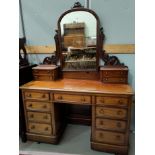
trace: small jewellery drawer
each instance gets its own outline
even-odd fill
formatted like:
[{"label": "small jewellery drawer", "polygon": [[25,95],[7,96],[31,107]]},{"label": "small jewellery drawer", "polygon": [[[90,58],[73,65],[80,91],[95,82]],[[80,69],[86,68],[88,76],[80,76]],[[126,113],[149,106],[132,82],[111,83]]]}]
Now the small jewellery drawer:
[{"label": "small jewellery drawer", "polygon": [[124,121],[119,121],[115,120],[105,119],[97,118],[96,121],[96,128],[99,129],[113,130],[118,131],[125,131],[127,126],[127,123]]},{"label": "small jewellery drawer", "polygon": [[120,77],[105,77],[107,78],[103,78],[102,81],[104,83],[119,83],[126,84],[127,82],[127,78],[123,77],[118,78]]},{"label": "small jewellery drawer", "polygon": [[54,77],[51,75],[34,75],[34,79],[40,81],[45,81],[43,80],[48,81],[54,80]]},{"label": "small jewellery drawer", "polygon": [[50,113],[51,109],[50,103],[42,102],[34,102],[26,101],[26,108],[27,110],[38,111],[48,112],[49,111]]},{"label": "small jewellery drawer", "polygon": [[116,144],[121,145],[125,144],[125,135],[120,133],[111,132],[105,131],[96,130],[95,133],[95,140],[99,142],[107,143],[112,144]]},{"label": "small jewellery drawer", "polygon": [[34,69],[33,72],[33,74],[50,74],[54,71],[50,70],[44,70]]},{"label": "small jewellery drawer", "polygon": [[36,133],[50,135],[52,132],[51,125],[47,124],[33,123],[29,123],[28,126],[28,131],[32,133]]},{"label": "small jewellery drawer", "polygon": [[51,115],[46,113],[33,112],[29,112],[27,113],[28,119],[28,121],[40,122],[45,123],[50,123],[51,121]]},{"label": "small jewellery drawer", "polygon": [[114,70],[110,71],[106,70],[107,71],[102,71],[103,76],[106,77],[118,77],[127,76],[128,72],[128,70],[123,71],[119,70]]},{"label": "small jewellery drawer", "polygon": [[35,99],[44,101],[48,101],[49,99],[49,94],[45,92],[36,92],[29,91],[25,92],[25,99]]},{"label": "small jewellery drawer", "polygon": [[113,118],[122,119],[126,119],[127,117],[127,110],[126,109],[112,108],[98,107],[96,107],[96,116],[99,117]]},{"label": "small jewellery drawer", "polygon": [[108,97],[104,96],[106,97],[99,96],[97,97],[96,98],[96,104],[109,105],[118,106],[127,107],[128,105],[128,98],[125,98],[121,97],[123,98],[117,97]]},{"label": "small jewellery drawer", "polygon": [[55,94],[54,95],[54,101],[57,101],[62,102],[60,101],[64,102],[68,102],[75,103],[73,102],[87,104],[91,104],[91,96],[82,95],[68,94],[61,94],[57,93]]}]

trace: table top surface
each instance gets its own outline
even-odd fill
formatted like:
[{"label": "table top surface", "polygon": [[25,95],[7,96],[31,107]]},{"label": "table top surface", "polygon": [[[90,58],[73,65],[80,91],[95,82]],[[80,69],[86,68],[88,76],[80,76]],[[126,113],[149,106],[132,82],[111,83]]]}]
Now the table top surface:
[{"label": "table top surface", "polygon": [[61,80],[51,81],[32,81],[25,84],[21,86],[20,85],[20,89],[45,90],[61,91],[74,92],[79,92],[96,93],[113,94],[122,94],[133,95],[133,91],[130,85],[126,84],[103,84],[102,82],[98,81],[86,80],[68,79],[59,79]]}]

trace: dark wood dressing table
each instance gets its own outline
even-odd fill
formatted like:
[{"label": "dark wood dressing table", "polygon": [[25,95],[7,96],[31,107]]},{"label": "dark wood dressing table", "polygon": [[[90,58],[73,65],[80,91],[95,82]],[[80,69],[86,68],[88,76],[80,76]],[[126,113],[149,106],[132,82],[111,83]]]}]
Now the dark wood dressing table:
[{"label": "dark wood dressing table", "polygon": [[[39,142],[43,142],[57,144],[59,141],[67,123],[66,105],[78,105],[82,107],[89,106],[91,115],[90,122],[91,120],[91,148],[100,151],[114,153],[117,155],[127,155],[129,147],[129,137],[130,121],[132,98],[133,92],[131,87],[128,83],[128,67],[121,63],[116,56],[109,56],[103,49],[104,38],[103,30],[100,26],[99,18],[95,12],[91,10],[83,8],[80,3],[77,2],[72,8],[61,15],[58,21],[58,29],[55,36],[56,48],[55,56],[52,57],[55,63],[56,67],[41,66],[33,69],[33,75],[37,77],[36,81],[32,81],[20,87],[22,91],[24,109],[26,124],[26,131],[27,139]],[[99,63],[101,58],[104,62],[104,66],[102,68]],[[44,60],[52,60],[48,57]],[[77,22],[80,18],[82,22]],[[96,31],[92,31],[93,27]],[[92,23],[91,27],[88,26]],[[83,17],[87,17],[84,20]],[[39,81],[37,81],[39,76]]]},{"label": "dark wood dressing table", "polygon": [[66,124],[65,119],[64,112],[62,112],[62,108],[63,104],[79,104],[84,106],[87,105],[91,105],[92,109],[91,139],[91,147],[98,150],[111,152],[126,153],[128,150],[129,134],[130,118],[132,98],[132,89],[129,85],[123,84],[104,84],[99,81],[84,80],[66,79],[54,81],[33,81],[21,86],[23,96],[25,111],[27,131],[27,139],[35,141],[53,143],[57,143],[63,131]]}]

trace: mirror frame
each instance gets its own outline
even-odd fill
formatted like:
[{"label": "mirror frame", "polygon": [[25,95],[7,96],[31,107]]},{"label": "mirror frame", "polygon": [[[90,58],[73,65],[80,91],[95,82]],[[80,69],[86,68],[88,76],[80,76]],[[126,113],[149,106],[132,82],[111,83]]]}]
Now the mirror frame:
[{"label": "mirror frame", "polygon": [[91,14],[95,17],[96,21],[96,70],[99,70],[99,58],[100,42],[100,21],[98,15],[92,10],[85,8],[80,5],[76,6],[77,3],[75,3],[73,7],[69,10],[68,10],[62,14],[59,18],[57,23],[58,31],[57,30],[58,36],[57,40],[58,44],[57,42],[58,45],[56,49],[59,54],[58,53],[60,60],[60,66],[63,71],[63,65],[62,50],[62,46],[61,42],[62,44],[61,28],[61,21],[63,17],[69,13],[74,12],[82,11],[87,12]]}]

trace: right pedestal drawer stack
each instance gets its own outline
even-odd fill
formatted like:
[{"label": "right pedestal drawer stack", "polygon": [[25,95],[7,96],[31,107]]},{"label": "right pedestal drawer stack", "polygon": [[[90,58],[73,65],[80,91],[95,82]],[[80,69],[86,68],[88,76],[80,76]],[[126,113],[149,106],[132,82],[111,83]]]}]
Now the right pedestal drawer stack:
[{"label": "right pedestal drawer stack", "polygon": [[96,96],[95,99],[95,105],[93,105],[92,120],[93,125],[92,126],[92,134],[91,147],[94,149],[107,152],[116,152],[121,155],[127,155],[128,153],[129,133],[131,106],[132,97],[127,95],[122,95],[116,96]]}]

